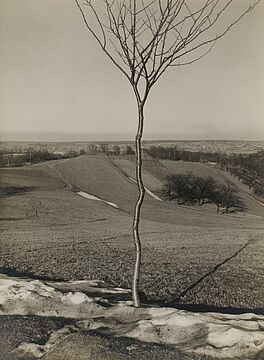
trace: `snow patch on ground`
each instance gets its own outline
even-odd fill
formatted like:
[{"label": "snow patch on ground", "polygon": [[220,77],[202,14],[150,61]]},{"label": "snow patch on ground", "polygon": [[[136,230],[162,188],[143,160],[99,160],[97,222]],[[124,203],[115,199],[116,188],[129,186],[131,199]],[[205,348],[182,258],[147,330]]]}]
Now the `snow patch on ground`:
[{"label": "snow patch on ground", "polygon": [[[104,334],[133,338],[145,342],[174,346],[184,351],[192,353],[208,354],[217,358],[228,358],[252,359],[259,352],[264,349],[264,316],[249,313],[240,315],[235,315],[216,313],[196,313],[170,308],[153,308],[149,307],[133,308],[130,301],[119,301],[115,299],[124,296],[131,296],[130,290],[115,288],[108,284],[101,281],[92,281],[44,282],[37,280],[11,278],[7,276],[0,276],[0,315],[31,315],[52,316],[76,319],[76,324],[73,328],[68,326],[52,334],[46,345],[40,345],[28,343],[21,344],[16,350],[17,358],[25,358],[25,354],[34,354],[35,357],[40,358],[60,341],[61,337],[65,337],[73,331],[94,331]],[[102,306],[103,302],[109,306]]]},{"label": "snow patch on ground", "polygon": [[225,314],[203,313],[194,313],[181,310],[174,310],[165,309],[150,309],[151,319],[140,321],[137,328],[133,329],[127,336],[149,342],[171,345],[176,345],[185,350],[220,357],[237,357],[245,359],[250,358],[264,348],[264,316],[260,316],[253,314],[231,315]]},{"label": "snow patch on ground", "polygon": [[93,200],[102,202],[114,208],[118,209],[118,205],[114,203],[106,201],[95,196],[82,191],[80,191],[76,193],[81,196],[90,200]]},{"label": "snow patch on ground", "polygon": [[[147,192],[150,196],[159,201],[163,201],[163,200],[151,191],[145,187],[146,194]],[[135,183],[137,183],[136,180],[131,177],[128,178]]]},{"label": "snow patch on ground", "polygon": [[2,277],[0,280],[0,315],[29,315],[50,316],[72,318],[86,318],[86,314],[90,314],[91,312],[100,313],[100,306],[90,297],[83,293],[70,291],[66,293],[55,289],[55,287],[50,286],[39,280],[29,280],[21,279],[15,280]]}]

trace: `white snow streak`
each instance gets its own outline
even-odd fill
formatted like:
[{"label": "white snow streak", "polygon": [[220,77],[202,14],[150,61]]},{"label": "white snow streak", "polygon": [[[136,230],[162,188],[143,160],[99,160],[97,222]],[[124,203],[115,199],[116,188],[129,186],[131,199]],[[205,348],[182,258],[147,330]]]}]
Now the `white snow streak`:
[{"label": "white snow streak", "polygon": [[107,201],[99,198],[95,196],[82,191],[80,191],[76,193],[81,196],[90,200],[94,200],[97,201],[102,202],[114,208],[118,209],[118,205],[114,203],[110,202]]},{"label": "white snow streak", "polygon": [[[145,190],[150,196],[159,201],[161,201],[163,200],[151,191],[145,187]],[[136,180],[131,177],[128,178],[135,183],[137,183]]]}]

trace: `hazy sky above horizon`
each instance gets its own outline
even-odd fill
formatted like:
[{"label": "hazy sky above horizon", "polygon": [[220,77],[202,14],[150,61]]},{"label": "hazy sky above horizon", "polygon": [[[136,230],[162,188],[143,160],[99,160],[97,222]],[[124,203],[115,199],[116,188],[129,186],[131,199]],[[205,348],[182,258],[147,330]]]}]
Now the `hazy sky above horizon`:
[{"label": "hazy sky above horizon", "polygon": [[[0,0],[0,65],[1,69],[0,96],[0,140],[19,138],[19,133],[24,132],[29,140],[49,140],[49,133],[63,133],[71,141],[71,134],[87,134],[87,140],[92,140],[92,134],[108,134],[132,137],[136,130],[136,108],[133,94],[127,81],[118,69],[108,60],[84,26],[76,6],[73,0]],[[150,138],[233,139],[264,140],[264,73],[263,69],[264,57],[264,43],[262,37],[264,30],[264,2],[239,22],[224,39],[219,40],[211,53],[200,61],[192,65],[169,69],[153,89],[146,107],[145,137]],[[249,0],[238,0],[243,2],[248,5]]]}]

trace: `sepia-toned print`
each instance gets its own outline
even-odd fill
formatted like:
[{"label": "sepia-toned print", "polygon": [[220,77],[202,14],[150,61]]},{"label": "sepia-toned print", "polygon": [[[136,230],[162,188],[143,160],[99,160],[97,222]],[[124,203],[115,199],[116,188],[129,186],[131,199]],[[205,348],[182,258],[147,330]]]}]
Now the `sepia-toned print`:
[{"label": "sepia-toned print", "polygon": [[264,49],[262,40],[264,4],[259,0],[0,0],[0,62],[2,70],[0,92],[0,203],[0,360],[215,360],[219,359],[264,360],[264,169],[263,74]]}]

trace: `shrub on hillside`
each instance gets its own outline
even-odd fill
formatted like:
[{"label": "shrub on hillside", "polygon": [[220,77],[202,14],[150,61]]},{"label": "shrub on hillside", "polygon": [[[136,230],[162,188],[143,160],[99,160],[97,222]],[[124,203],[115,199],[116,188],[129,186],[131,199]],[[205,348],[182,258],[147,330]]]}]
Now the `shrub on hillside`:
[{"label": "shrub on hillside", "polygon": [[187,202],[192,203],[195,198],[195,196],[193,192],[194,189],[193,184],[194,176],[191,174],[185,175],[180,174],[176,175],[172,175],[168,176],[167,181],[164,188],[165,192],[165,194],[167,194],[169,200],[178,199],[178,204],[182,204]]},{"label": "shrub on hillside", "polygon": [[121,151],[120,146],[118,145],[114,145],[112,149],[113,154],[116,155],[120,155]]},{"label": "shrub on hillside", "polygon": [[246,209],[246,207],[244,203],[238,194],[238,190],[231,184],[228,182],[224,184],[217,184],[212,194],[211,202],[217,205],[217,211],[219,214],[220,207],[224,208],[224,212],[227,213],[229,212],[231,208],[242,211]]},{"label": "shrub on hillside", "polygon": [[129,145],[127,145],[126,148],[126,154],[129,155],[135,155],[135,152],[133,148]]},{"label": "shrub on hillside", "polygon": [[260,180],[255,182],[253,186],[254,193],[258,196],[263,197],[264,199],[264,179],[262,179]]}]

